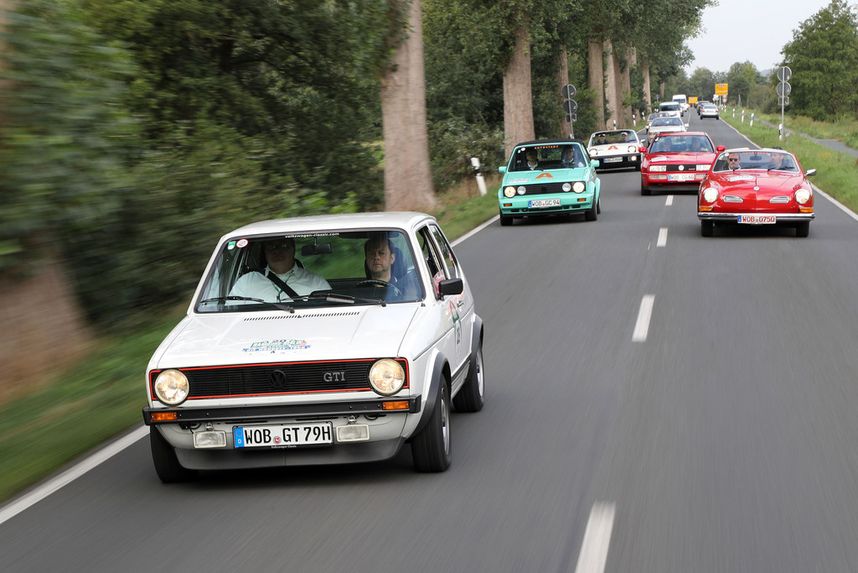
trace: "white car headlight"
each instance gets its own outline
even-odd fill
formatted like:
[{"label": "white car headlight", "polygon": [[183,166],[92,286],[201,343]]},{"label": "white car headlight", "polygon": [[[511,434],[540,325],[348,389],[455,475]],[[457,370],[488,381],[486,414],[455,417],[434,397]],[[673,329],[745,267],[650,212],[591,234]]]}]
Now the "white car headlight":
[{"label": "white car headlight", "polygon": [[634,146],[628,146],[627,151],[631,153],[636,151],[636,147]]},{"label": "white car headlight", "polygon": [[369,374],[369,381],[374,391],[384,396],[389,396],[394,394],[402,388],[405,382],[405,372],[401,364],[391,359],[382,359],[375,362],[371,368]]},{"label": "white car headlight", "polygon": [[526,187],[524,186],[519,186],[517,189],[517,193],[520,195],[524,195],[526,191]]},{"label": "white car headlight", "polygon": [[710,203],[714,203],[718,198],[718,192],[715,188],[709,187],[704,190],[703,195],[704,200]]},{"label": "white car headlight", "polygon": [[159,373],[155,380],[154,389],[156,395],[159,401],[165,404],[173,406],[180,404],[188,397],[190,389],[189,382],[186,376],[178,370],[174,369],[168,369]]},{"label": "white car headlight", "polygon": [[804,188],[801,188],[795,191],[795,197],[796,201],[800,204],[806,204],[810,199],[812,195],[811,191]]},{"label": "white car headlight", "polygon": [[568,192],[572,190],[572,186],[571,184],[567,182],[568,183],[563,183],[562,188],[562,189],[564,192]]},{"label": "white car headlight", "polygon": [[667,169],[665,165],[652,165],[649,167],[649,171],[654,172],[665,172]]},{"label": "white car headlight", "polygon": [[696,166],[696,170],[699,171],[708,171],[710,167],[710,164],[697,164]]},{"label": "white car headlight", "polygon": [[509,186],[504,189],[504,196],[508,198],[511,198],[515,196],[516,192],[514,187]]},{"label": "white car headlight", "polygon": [[575,193],[582,193],[584,192],[586,187],[584,182],[580,181],[578,181],[573,184],[572,188]]},{"label": "white car headlight", "polygon": [[592,148],[588,150],[590,155],[593,156],[597,156],[598,154],[598,150],[593,148]]}]

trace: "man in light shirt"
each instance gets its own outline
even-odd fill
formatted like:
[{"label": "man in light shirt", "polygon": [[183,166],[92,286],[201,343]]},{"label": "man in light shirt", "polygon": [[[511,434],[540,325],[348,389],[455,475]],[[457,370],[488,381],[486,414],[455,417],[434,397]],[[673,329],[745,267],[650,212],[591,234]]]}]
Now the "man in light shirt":
[{"label": "man in light shirt", "polygon": [[331,288],[328,282],[323,278],[298,266],[295,260],[295,238],[279,238],[263,242],[263,251],[267,265],[263,272],[253,271],[241,276],[229,292],[230,296],[240,296],[261,299],[267,302],[291,300],[295,296],[303,296],[318,290],[327,290]]}]

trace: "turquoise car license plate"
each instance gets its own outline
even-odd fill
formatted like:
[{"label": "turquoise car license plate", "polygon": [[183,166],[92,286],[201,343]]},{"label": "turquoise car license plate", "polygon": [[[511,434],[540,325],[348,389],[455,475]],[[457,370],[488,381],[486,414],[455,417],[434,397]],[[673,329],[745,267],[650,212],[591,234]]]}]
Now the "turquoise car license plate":
[{"label": "turquoise car license plate", "polygon": [[543,200],[531,200],[527,203],[529,208],[539,208],[559,206],[561,205],[560,199],[547,199]]}]

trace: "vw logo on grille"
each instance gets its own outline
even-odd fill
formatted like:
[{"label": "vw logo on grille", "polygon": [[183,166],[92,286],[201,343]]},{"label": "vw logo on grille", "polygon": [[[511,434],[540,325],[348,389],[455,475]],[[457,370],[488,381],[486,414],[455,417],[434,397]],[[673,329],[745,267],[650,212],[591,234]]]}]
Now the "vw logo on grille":
[{"label": "vw logo on grille", "polygon": [[283,370],[277,369],[279,370],[274,370],[271,374],[271,382],[274,387],[279,388],[285,388],[288,382],[286,374]]},{"label": "vw logo on grille", "polygon": [[678,168],[679,171],[683,171],[685,169],[684,165],[680,165]]}]

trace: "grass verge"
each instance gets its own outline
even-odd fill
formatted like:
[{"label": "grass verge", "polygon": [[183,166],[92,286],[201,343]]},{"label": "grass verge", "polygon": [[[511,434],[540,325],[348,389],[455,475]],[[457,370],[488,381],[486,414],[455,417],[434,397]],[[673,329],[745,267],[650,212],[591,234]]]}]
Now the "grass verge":
[{"label": "grass verge", "polygon": [[[817,169],[817,174],[812,180],[816,185],[852,210],[858,212],[858,163],[852,156],[832,150],[794,133],[784,142],[779,142],[777,129],[760,123],[750,127],[747,122],[741,123],[739,117],[733,118],[723,113],[722,118],[758,145],[765,147],[781,147],[794,153],[799,159],[804,169]],[[798,126],[788,126],[797,131]]]},{"label": "grass verge", "polygon": [[[182,317],[182,311],[168,313],[156,320],[146,319],[144,311],[133,328],[122,328],[121,333],[104,337],[97,342],[92,352],[71,369],[61,373],[42,388],[31,394],[0,405],[0,501],[7,499],[107,440],[142,422],[140,411],[145,402],[145,368],[150,357],[162,340]],[[485,196],[474,195],[472,180],[440,195],[437,216],[449,238],[453,240],[497,214],[497,177],[490,178],[489,193]]]}]

